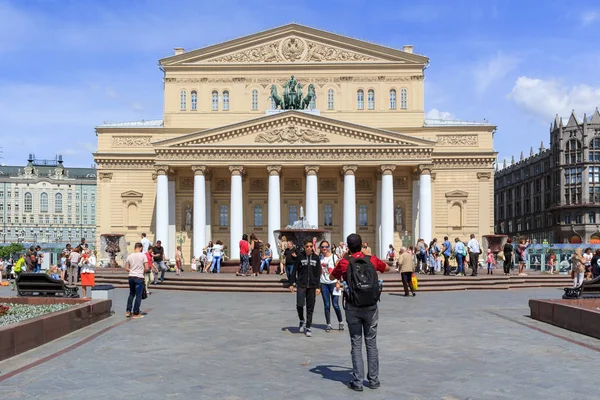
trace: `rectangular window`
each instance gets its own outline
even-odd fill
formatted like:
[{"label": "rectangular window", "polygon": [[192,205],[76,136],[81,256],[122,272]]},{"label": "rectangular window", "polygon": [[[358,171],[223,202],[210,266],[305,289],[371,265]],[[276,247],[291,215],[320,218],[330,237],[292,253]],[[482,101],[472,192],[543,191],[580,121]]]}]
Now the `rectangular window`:
[{"label": "rectangular window", "polygon": [[219,209],[219,226],[224,227],[225,227],[229,226],[229,222],[228,207],[227,205],[221,205]]},{"label": "rectangular window", "polygon": [[262,227],[263,225],[263,209],[261,205],[255,205],[254,210],[254,226],[257,227]]},{"label": "rectangular window", "polygon": [[291,225],[298,220],[298,209],[296,205],[290,205],[288,211],[289,226],[290,225]]},{"label": "rectangular window", "polygon": [[576,215],[575,218],[575,223],[577,224],[581,224],[582,222],[582,215]]},{"label": "rectangular window", "polygon": [[363,204],[362,204],[360,205],[359,206],[359,226],[362,227],[367,227],[368,225],[368,213],[367,206]]},{"label": "rectangular window", "polygon": [[596,216],[595,212],[591,211],[593,212],[589,212],[588,217],[588,222],[592,224],[595,224],[596,222]]},{"label": "rectangular window", "polygon": [[332,205],[328,204],[326,204],[323,209],[324,225],[325,226],[332,226],[332,220],[333,214]]},{"label": "rectangular window", "polygon": [[566,213],[564,217],[564,224],[571,224],[571,215],[570,213]]}]

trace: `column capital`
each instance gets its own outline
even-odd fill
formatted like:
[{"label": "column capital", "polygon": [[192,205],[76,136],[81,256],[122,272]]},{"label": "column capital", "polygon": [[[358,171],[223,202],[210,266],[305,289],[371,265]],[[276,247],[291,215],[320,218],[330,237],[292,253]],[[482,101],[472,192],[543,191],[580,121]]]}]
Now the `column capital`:
[{"label": "column capital", "polygon": [[305,167],[305,171],[307,175],[315,175],[317,174],[319,170],[319,166],[317,165],[306,165]]},{"label": "column capital", "polygon": [[418,167],[418,169],[422,176],[423,175],[431,175],[431,173],[433,169],[433,164],[420,164]]},{"label": "column capital", "polygon": [[281,165],[267,165],[267,168],[269,175],[279,175],[281,171]]},{"label": "column capital", "polygon": [[167,165],[154,165],[154,169],[157,175],[167,175],[169,171],[169,166]]},{"label": "column capital", "polygon": [[202,165],[193,165],[191,168],[195,175],[206,175],[206,174],[208,170],[206,166]]},{"label": "column capital", "polygon": [[385,164],[380,166],[380,169],[383,175],[391,175],[396,168],[396,166],[392,164]]},{"label": "column capital", "polygon": [[244,167],[239,165],[231,165],[233,166],[229,166],[229,170],[231,171],[232,175],[242,175],[243,173]]},{"label": "column capital", "polygon": [[480,180],[487,180],[491,179],[492,173],[490,172],[478,172],[477,174],[477,178]]},{"label": "column capital", "polygon": [[356,165],[346,165],[342,166],[342,174],[345,175],[354,175],[358,168],[358,166]]}]

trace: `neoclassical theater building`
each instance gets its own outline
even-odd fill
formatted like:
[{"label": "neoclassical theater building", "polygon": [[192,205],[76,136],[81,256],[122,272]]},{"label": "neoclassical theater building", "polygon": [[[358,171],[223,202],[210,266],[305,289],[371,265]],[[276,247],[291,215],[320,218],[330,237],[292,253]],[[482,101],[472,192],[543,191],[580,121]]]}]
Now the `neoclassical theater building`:
[{"label": "neoclassical theater building", "polygon": [[384,254],[388,246],[414,243],[418,238],[479,236],[493,232],[493,164],[497,155],[493,148],[493,124],[424,119],[424,78],[429,59],[413,52],[413,46],[394,49],[295,24],[291,24],[190,52],[177,47],[173,56],[159,60],[164,74],[164,119],[104,124],[97,127],[98,203],[97,233],[125,233],[130,249],[143,231],[152,239],[161,239],[169,257],[174,258],[175,246],[181,244],[185,260],[200,253],[209,240],[223,240],[231,259],[239,258],[238,243],[244,233],[255,233],[263,242],[276,243],[272,232],[296,221],[303,209],[309,224],[331,231],[331,239],[337,243],[350,233],[358,232],[380,256]]}]

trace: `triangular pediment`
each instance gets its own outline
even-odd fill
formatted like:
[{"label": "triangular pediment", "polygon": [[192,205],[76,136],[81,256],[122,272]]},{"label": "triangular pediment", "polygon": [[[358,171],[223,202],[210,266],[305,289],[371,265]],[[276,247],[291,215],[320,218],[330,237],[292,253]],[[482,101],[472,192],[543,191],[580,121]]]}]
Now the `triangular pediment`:
[{"label": "triangular pediment", "polygon": [[446,198],[466,198],[468,197],[468,193],[464,191],[460,190],[455,190],[453,191],[447,192],[445,195]]},{"label": "triangular pediment", "polygon": [[121,197],[123,198],[132,199],[140,199],[143,197],[143,193],[138,192],[136,191],[131,190],[121,193]]},{"label": "triangular pediment", "polygon": [[425,65],[428,61],[427,57],[382,46],[295,24],[291,24],[204,48],[187,52],[160,60],[162,66],[209,64],[228,64],[299,63],[326,63],[388,62],[417,65]]},{"label": "triangular pediment", "polygon": [[210,147],[239,147],[243,148],[258,147],[286,147],[309,146],[341,147],[386,146],[391,148],[410,147],[433,148],[436,142],[398,133],[345,122],[300,111],[285,111],[271,115],[239,123],[180,136],[176,138],[154,142],[155,148]]}]

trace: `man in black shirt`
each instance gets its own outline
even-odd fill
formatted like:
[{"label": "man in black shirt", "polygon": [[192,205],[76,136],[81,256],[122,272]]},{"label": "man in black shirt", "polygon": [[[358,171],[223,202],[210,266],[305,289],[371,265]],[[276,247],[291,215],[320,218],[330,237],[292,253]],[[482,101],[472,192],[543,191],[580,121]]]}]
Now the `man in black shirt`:
[{"label": "man in black shirt", "polygon": [[[165,258],[164,249],[161,244],[161,240],[158,240],[152,250],[153,261],[155,266],[160,272],[160,282],[162,283],[164,280],[164,276],[167,269]],[[159,276],[155,275],[154,285],[158,285],[158,277]]]},{"label": "man in black shirt", "polygon": [[291,280],[291,275],[293,270],[296,259],[297,254],[292,241],[287,241],[287,247],[284,252],[285,271],[289,282],[290,278]]},{"label": "man in black shirt", "polygon": [[[320,294],[320,279],[322,271],[320,258],[314,252],[312,239],[306,239],[304,245],[304,251],[298,255],[297,259],[291,274],[290,285],[290,291],[293,293],[295,285],[297,288],[297,293],[296,306],[300,322],[299,327],[300,332],[304,332],[307,337],[311,337],[311,331],[312,319],[316,296]],[[304,322],[303,311],[306,304],[307,314],[306,323]]]}]

